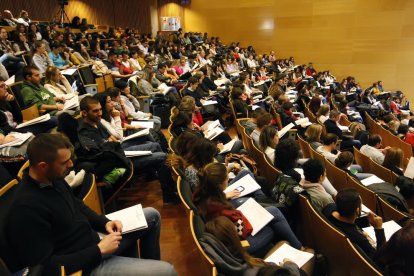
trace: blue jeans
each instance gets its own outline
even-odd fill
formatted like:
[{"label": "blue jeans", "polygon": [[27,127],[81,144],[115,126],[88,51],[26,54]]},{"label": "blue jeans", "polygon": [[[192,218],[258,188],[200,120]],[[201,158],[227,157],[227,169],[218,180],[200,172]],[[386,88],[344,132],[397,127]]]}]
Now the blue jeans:
[{"label": "blue jeans", "polygon": [[127,141],[122,143],[121,145],[124,150],[133,151],[151,151],[152,155],[131,158],[135,168],[141,169],[151,167],[157,167],[165,161],[167,156],[162,150],[159,144],[154,142],[147,141],[142,143],[138,145],[134,144],[134,140],[132,141]]},{"label": "blue jeans", "polygon": [[270,243],[276,243],[283,240],[288,241],[293,248],[300,249],[302,245],[293,232],[285,218],[282,213],[278,208],[272,206],[264,208],[273,215],[274,219],[266,226],[254,236],[250,235],[247,238],[251,246],[247,249],[248,253],[255,255],[257,253],[255,252],[262,253],[264,248],[268,248]]},{"label": "blue jeans", "polygon": [[[101,262],[91,273],[91,275],[174,275],[178,275],[172,265],[163,261],[159,261],[160,257],[160,249],[159,245],[160,229],[161,220],[159,212],[153,208],[144,208],[143,211],[148,224],[148,228],[127,234],[124,236],[118,249],[114,254],[115,255],[104,256]],[[137,258],[138,253],[137,240],[140,239],[140,245],[141,259]]]}]

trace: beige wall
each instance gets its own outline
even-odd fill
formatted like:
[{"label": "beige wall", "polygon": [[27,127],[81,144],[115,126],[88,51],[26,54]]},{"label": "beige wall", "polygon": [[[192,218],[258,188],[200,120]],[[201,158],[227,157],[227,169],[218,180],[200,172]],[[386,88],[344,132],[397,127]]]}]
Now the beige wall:
[{"label": "beige wall", "polygon": [[279,57],[294,56],[299,63],[313,62],[318,70],[330,69],[339,78],[353,74],[364,88],[377,80],[383,80],[385,89],[402,89],[414,103],[414,1],[410,0],[252,0],[192,0],[191,6],[183,8],[185,21],[184,27],[185,31],[207,31],[210,35],[219,36],[224,42],[239,41],[245,46],[252,44],[260,53],[275,50]]}]

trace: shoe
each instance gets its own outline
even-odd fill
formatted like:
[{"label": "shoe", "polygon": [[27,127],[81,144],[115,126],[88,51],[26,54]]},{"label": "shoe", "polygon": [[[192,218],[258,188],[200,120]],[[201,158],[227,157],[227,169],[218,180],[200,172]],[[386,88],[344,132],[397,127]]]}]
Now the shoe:
[{"label": "shoe", "polygon": [[175,194],[167,198],[163,198],[164,205],[178,205],[181,201],[179,197]]}]

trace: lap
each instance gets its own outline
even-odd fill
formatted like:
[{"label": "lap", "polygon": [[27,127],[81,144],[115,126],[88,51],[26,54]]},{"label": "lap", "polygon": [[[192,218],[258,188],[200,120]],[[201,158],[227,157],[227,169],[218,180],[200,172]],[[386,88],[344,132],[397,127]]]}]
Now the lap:
[{"label": "lap", "polygon": [[90,273],[94,276],[103,275],[107,276],[118,275],[125,275],[123,276],[136,275],[147,276],[170,275],[172,276],[177,274],[173,266],[166,262],[162,261],[141,259],[116,256],[110,256],[103,259],[99,265]]}]

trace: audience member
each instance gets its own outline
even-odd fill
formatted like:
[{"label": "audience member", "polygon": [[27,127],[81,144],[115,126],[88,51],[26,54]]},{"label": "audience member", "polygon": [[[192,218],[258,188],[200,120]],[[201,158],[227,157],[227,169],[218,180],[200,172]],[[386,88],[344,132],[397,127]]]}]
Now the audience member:
[{"label": "audience member", "polygon": [[376,134],[371,134],[369,136],[367,144],[361,147],[361,153],[369,157],[374,161],[381,165],[383,164],[386,152],[390,148],[389,146],[382,149],[382,139],[380,135]]},{"label": "audience member", "polygon": [[[344,233],[351,241],[353,243],[359,246],[368,256],[372,258],[376,251],[366,236],[362,231],[355,223],[356,219],[361,216],[362,208],[362,200],[358,192],[352,188],[346,188],[339,191],[335,199],[336,205],[334,204],[329,205],[325,208],[324,213],[331,223]],[[385,235],[384,230],[382,227],[383,221],[381,217],[371,212],[368,215],[368,221],[374,228],[376,239],[376,248],[380,248],[385,242]]]},{"label": "audience member", "polygon": [[[114,270],[124,275],[155,273],[159,275],[176,275],[174,268],[169,264],[159,261],[160,257],[159,237],[160,233],[160,216],[157,210],[150,208],[144,208],[144,214],[148,224],[148,228],[131,233],[128,237],[121,235],[123,224],[117,220],[111,221],[103,215],[98,215],[78,199],[74,197],[64,178],[72,166],[71,143],[60,135],[40,134],[33,139],[27,148],[30,164],[29,171],[16,190],[16,198],[9,211],[6,221],[6,234],[8,238],[9,249],[17,265],[12,271],[39,264],[43,265],[43,274],[60,274],[60,267],[64,265],[66,273],[70,274],[80,270],[84,273],[99,274]],[[105,237],[100,240],[97,232],[106,233]],[[138,254],[138,238],[140,242],[140,259],[137,258]],[[33,227],[21,227],[29,223]]]}]

